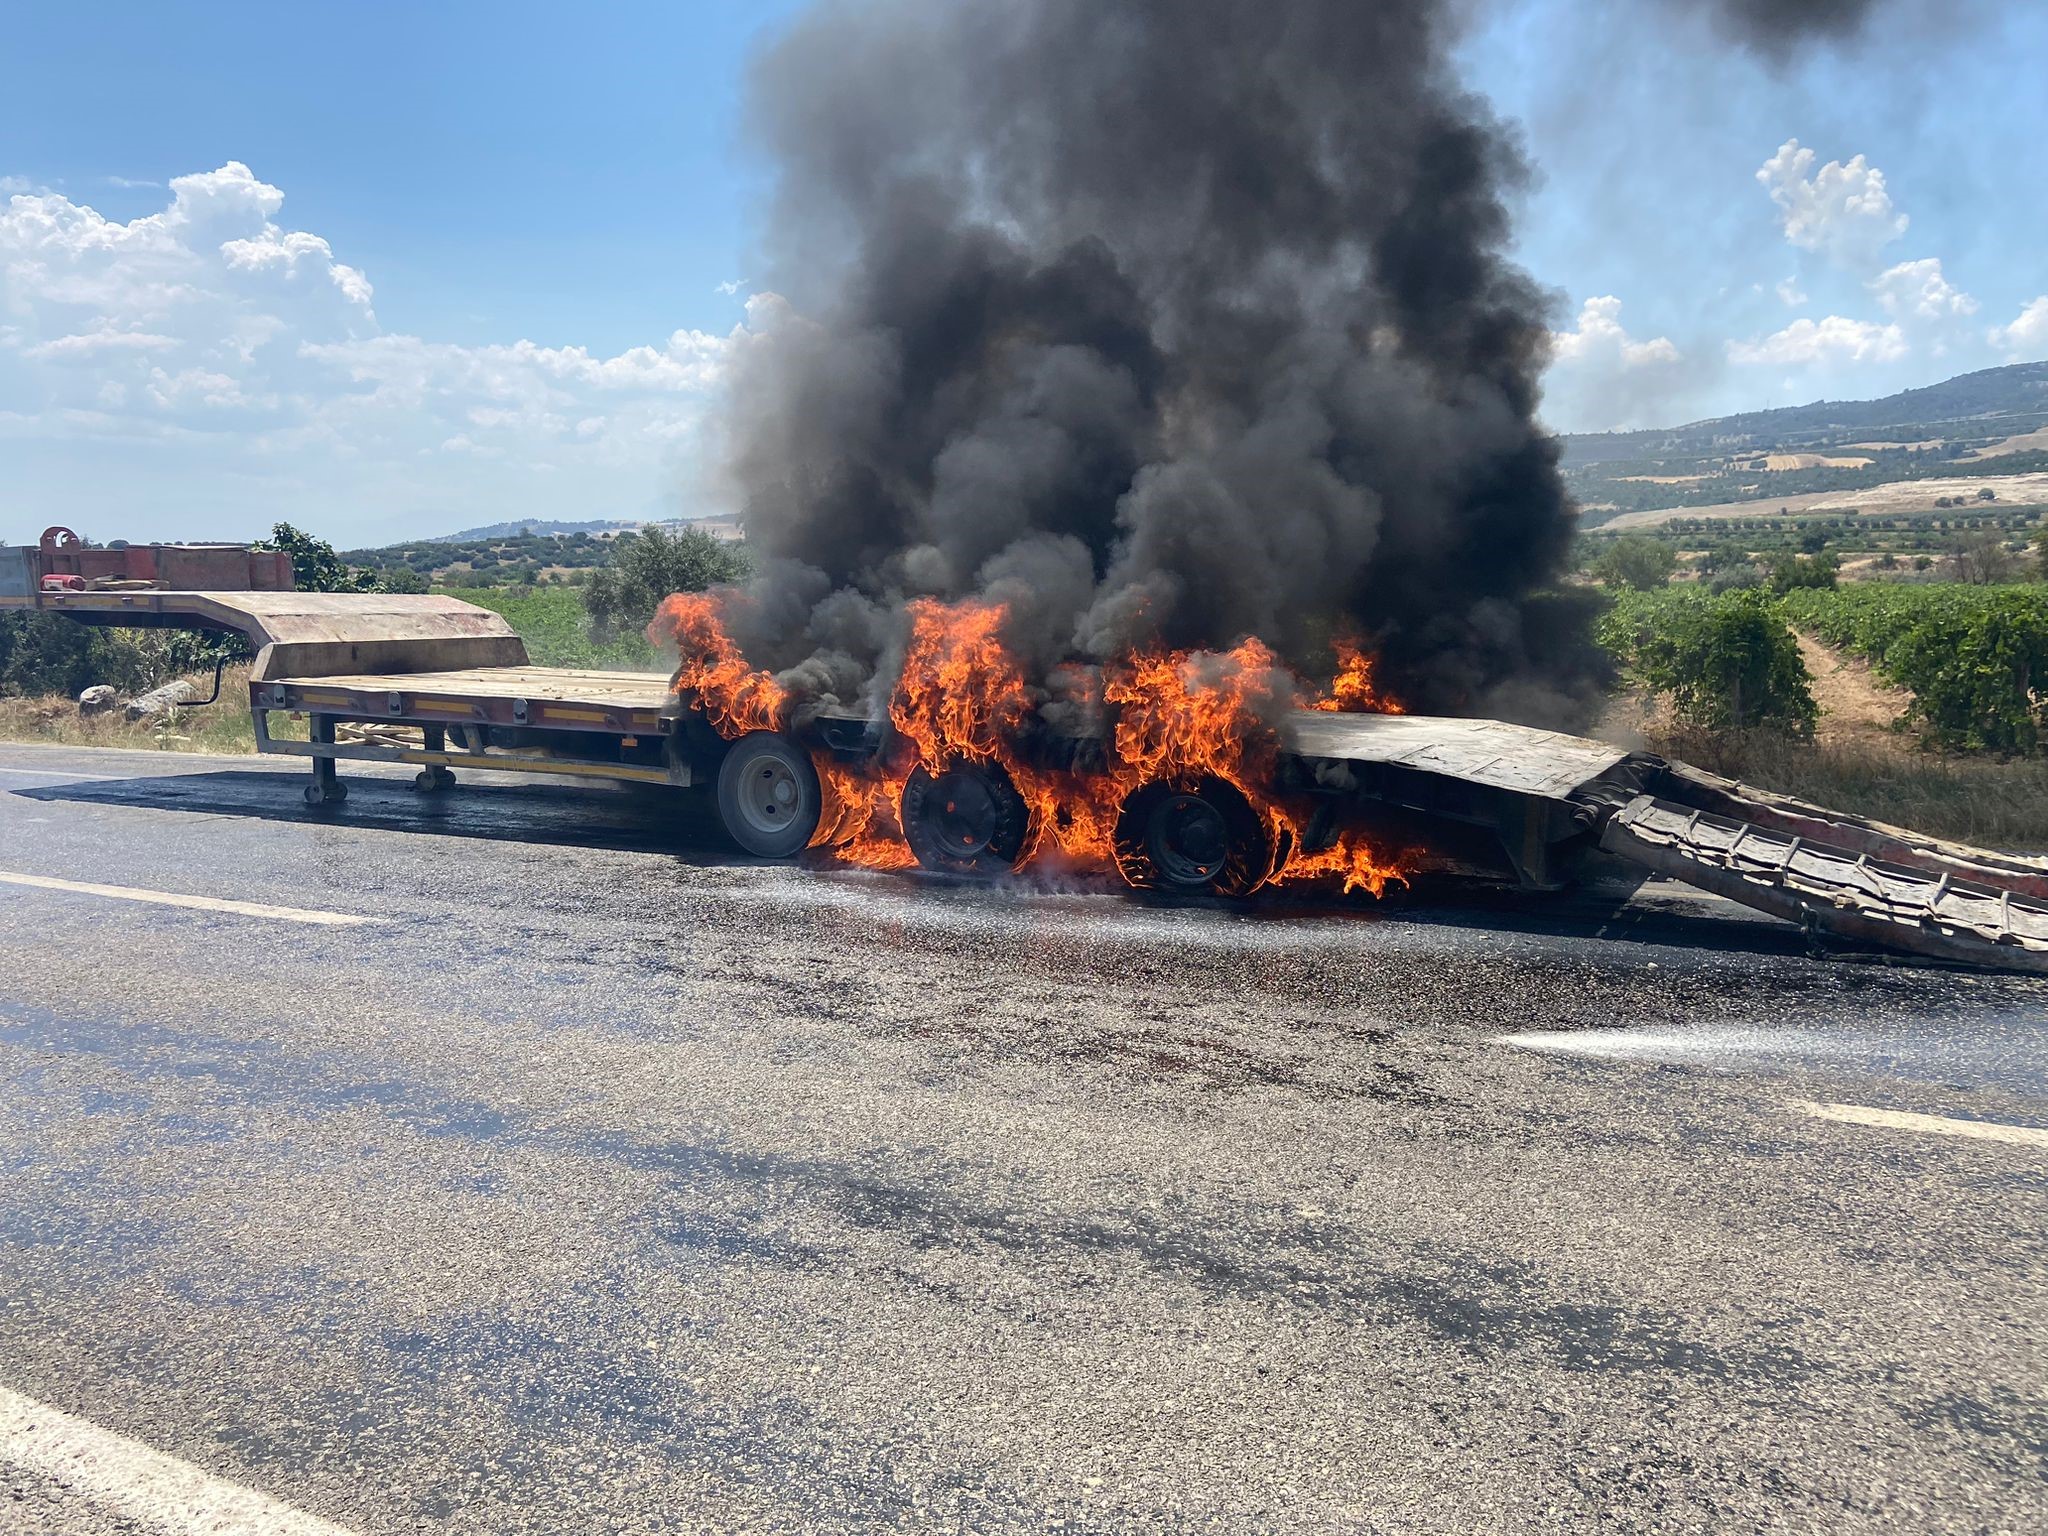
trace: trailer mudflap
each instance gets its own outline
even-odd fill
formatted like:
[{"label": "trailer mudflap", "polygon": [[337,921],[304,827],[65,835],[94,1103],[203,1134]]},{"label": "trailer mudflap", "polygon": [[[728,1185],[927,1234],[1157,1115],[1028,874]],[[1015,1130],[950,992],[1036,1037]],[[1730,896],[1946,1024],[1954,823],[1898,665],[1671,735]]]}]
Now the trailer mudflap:
[{"label": "trailer mudflap", "polygon": [[2048,973],[2048,901],[1983,882],[1981,864],[1962,874],[1923,858],[1918,868],[1641,794],[1606,821],[1599,844],[1605,851],[1758,910],[1837,936],[1967,964]]}]

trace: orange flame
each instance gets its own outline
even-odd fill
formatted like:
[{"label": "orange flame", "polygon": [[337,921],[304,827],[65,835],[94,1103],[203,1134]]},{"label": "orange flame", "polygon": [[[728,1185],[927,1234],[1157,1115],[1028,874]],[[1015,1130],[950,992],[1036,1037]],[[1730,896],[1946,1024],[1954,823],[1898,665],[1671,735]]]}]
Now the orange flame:
[{"label": "orange flame", "polygon": [[908,606],[913,628],[901,675],[890,703],[891,724],[916,747],[918,764],[937,774],[948,760],[963,757],[980,763],[1007,757],[1006,746],[1027,723],[1035,705],[1019,667],[999,637],[1008,612],[1001,604],[966,602],[949,606],[932,599],[917,599]]},{"label": "orange flame", "polygon": [[1406,709],[1381,691],[1376,680],[1376,659],[1353,637],[1341,636],[1332,643],[1340,665],[1329,694],[1309,705],[1313,710],[1330,712],[1404,714]]},{"label": "orange flame", "polygon": [[730,739],[754,730],[777,730],[786,725],[790,701],[787,690],[769,673],[750,667],[724,626],[721,592],[673,594],[664,600],[649,627],[647,636],[652,644],[674,644],[679,650],[679,666],[671,685],[673,692],[693,697],[719,735]]},{"label": "orange flame", "polygon": [[[935,774],[959,759],[1000,766],[1027,804],[1031,829],[1019,866],[1051,859],[1080,870],[1114,868],[1114,832],[1121,805],[1136,788],[1158,779],[1184,785],[1210,776],[1232,784],[1256,810],[1283,857],[1272,884],[1339,880],[1345,892],[1363,889],[1376,896],[1404,876],[1405,858],[1384,854],[1357,830],[1345,830],[1326,846],[1308,852],[1313,809],[1285,802],[1271,791],[1279,756],[1279,720],[1305,703],[1302,683],[1256,637],[1222,653],[1175,651],[1136,653],[1103,670],[1100,699],[1116,716],[1108,761],[1093,772],[1048,768],[1020,752],[1044,696],[1032,689],[1001,635],[1008,614],[1000,604],[919,599],[910,604],[911,634],[901,675],[889,702],[890,723],[911,750],[861,769],[814,751],[826,807],[811,843],[844,863],[896,870],[915,863],[896,816],[903,786],[914,766]],[[722,737],[787,726],[793,700],[773,675],[749,666],[724,628],[719,597],[680,593],[666,600],[648,633],[682,651],[673,687],[693,698]],[[1400,712],[1375,685],[1372,656],[1352,641],[1338,642],[1339,673],[1329,695],[1308,708]]]}]

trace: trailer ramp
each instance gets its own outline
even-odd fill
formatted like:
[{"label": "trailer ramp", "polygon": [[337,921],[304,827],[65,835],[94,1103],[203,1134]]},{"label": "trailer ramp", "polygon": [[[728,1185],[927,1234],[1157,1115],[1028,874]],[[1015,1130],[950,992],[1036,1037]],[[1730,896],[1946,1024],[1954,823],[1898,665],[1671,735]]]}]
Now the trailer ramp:
[{"label": "trailer ramp", "polygon": [[1609,818],[1600,836],[1603,850],[1673,878],[1820,932],[1964,964],[2048,973],[2048,900],[1984,881],[1980,862],[1923,854],[1910,865],[1646,795],[1637,797]]}]

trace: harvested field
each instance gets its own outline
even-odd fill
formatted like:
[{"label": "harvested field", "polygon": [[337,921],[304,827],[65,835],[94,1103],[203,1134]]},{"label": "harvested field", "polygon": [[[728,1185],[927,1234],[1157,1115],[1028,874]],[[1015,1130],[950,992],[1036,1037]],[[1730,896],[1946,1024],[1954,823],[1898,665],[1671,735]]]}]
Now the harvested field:
[{"label": "harvested field", "polygon": [[2048,471],[2024,474],[1937,478],[1893,482],[1852,491],[1814,493],[1695,506],[1673,507],[1625,513],[1606,520],[1601,527],[1616,531],[1657,526],[1678,519],[1728,519],[1841,513],[1852,507],[1867,515],[1893,516],[1935,511],[1938,498],[1975,498],[1981,490],[1991,490],[1999,502],[2021,506],[2048,501]]}]

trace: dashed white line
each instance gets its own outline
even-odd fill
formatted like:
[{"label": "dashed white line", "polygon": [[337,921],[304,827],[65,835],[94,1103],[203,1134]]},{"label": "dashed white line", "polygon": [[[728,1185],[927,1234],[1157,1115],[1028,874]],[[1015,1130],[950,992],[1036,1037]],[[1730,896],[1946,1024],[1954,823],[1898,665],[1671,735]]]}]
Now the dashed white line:
[{"label": "dashed white line", "polygon": [[217,1476],[175,1457],[0,1385],[0,1465],[39,1475],[102,1509],[121,1515],[165,1536],[353,1536],[343,1527],[288,1505],[252,1488]]},{"label": "dashed white line", "polygon": [[1846,1104],[1796,1101],[1796,1107],[1815,1117],[1848,1124],[2009,1143],[2019,1145],[2048,1148],[2048,1128],[1956,1118]]},{"label": "dashed white line", "polygon": [[0,870],[0,883],[103,897],[225,913],[255,918],[329,926],[354,926],[380,923],[381,919],[362,915],[278,906],[138,888],[81,882]]}]

